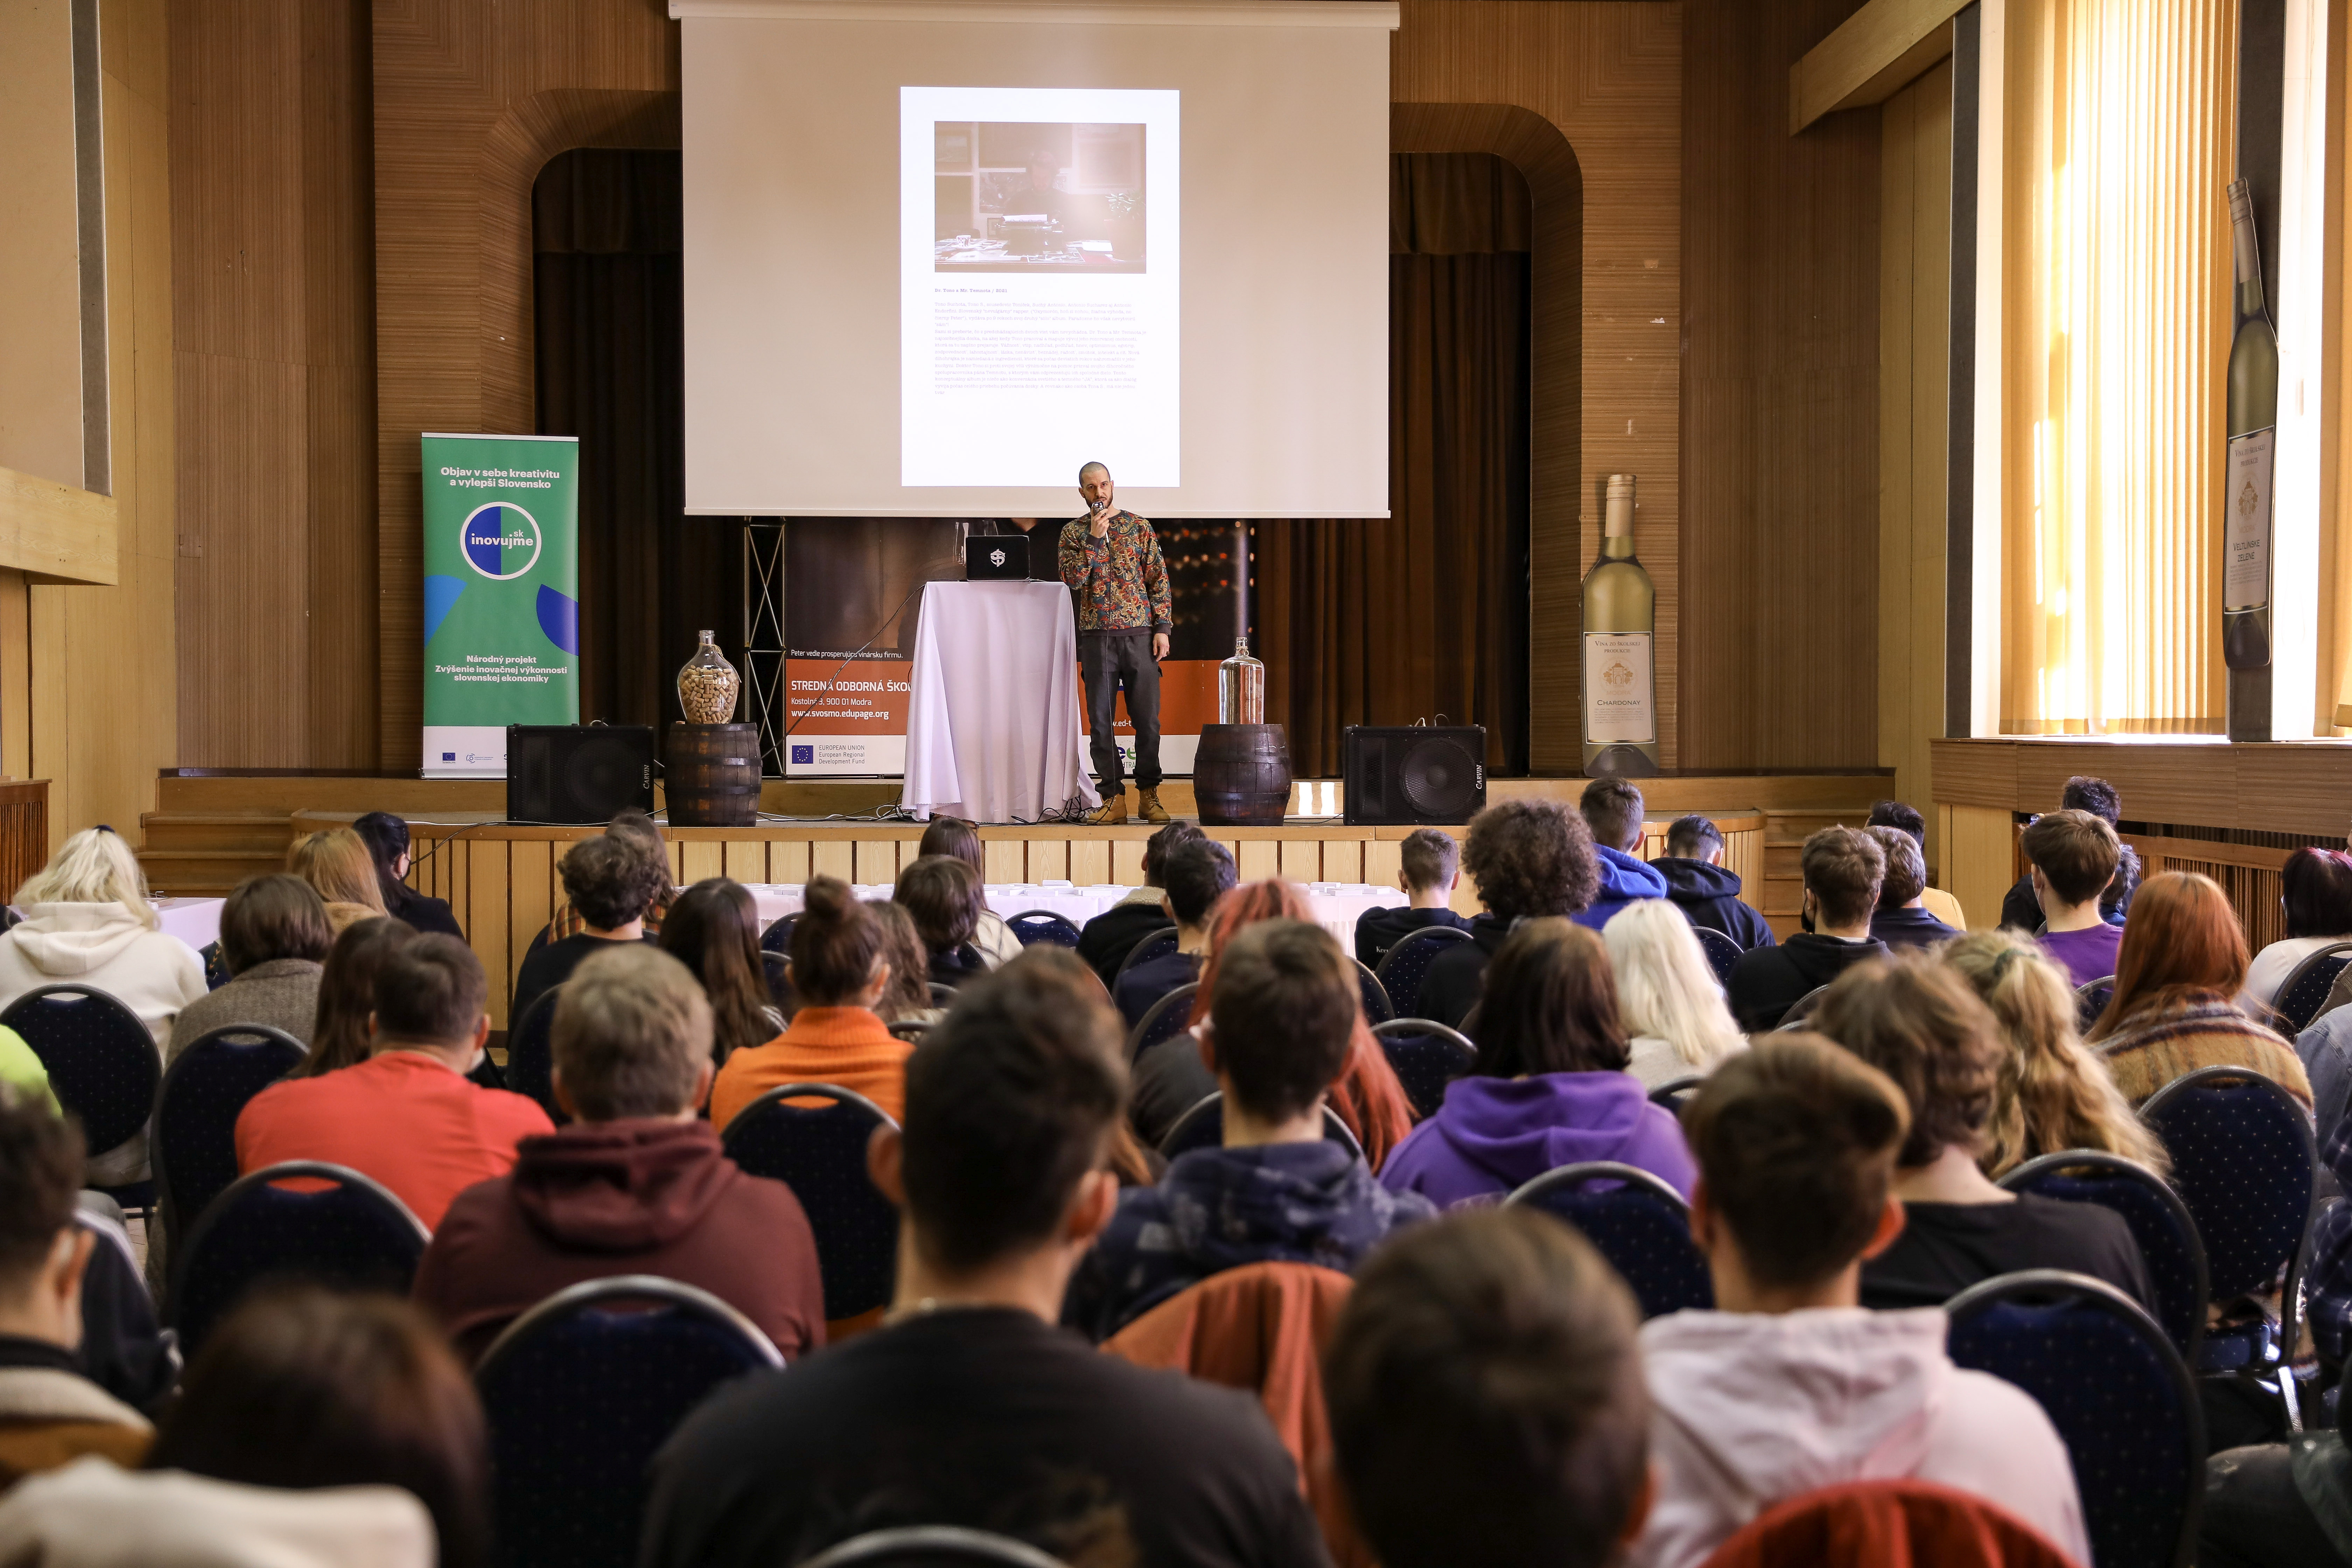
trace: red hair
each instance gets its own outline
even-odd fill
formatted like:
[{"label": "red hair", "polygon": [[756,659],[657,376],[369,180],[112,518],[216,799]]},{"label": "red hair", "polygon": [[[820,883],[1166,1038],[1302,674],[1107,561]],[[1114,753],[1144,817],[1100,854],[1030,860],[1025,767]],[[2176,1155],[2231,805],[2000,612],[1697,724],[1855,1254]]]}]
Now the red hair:
[{"label": "red hair", "polygon": [[[1405,1137],[1412,1125],[1411,1104],[1362,1016],[1360,1003],[1347,1065],[1329,1090],[1328,1103],[1362,1144],[1368,1165],[1378,1172],[1390,1151]],[[1208,917],[1208,951],[1201,970],[1189,1022],[1194,1026],[1207,1019],[1222,952],[1232,937],[1249,925],[1270,919],[1287,918],[1314,922],[1310,909],[1298,887],[1286,880],[1272,879],[1238,887],[1224,894]]]},{"label": "red hair", "polygon": [[2209,877],[2192,873],[2168,872],[2148,879],[2133,897],[2118,952],[2113,999],[2086,1038],[2095,1042],[2109,1037],[2137,1014],[2178,1005],[2214,994],[2230,998],[2242,987],[2249,963],[2249,950],[2243,931],[2223,889]]}]

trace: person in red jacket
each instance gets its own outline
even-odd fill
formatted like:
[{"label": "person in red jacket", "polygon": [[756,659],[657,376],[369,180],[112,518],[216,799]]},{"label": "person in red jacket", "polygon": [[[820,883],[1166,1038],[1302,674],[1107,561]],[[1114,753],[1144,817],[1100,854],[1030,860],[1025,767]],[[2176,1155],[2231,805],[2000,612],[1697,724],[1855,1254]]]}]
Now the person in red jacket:
[{"label": "person in red jacket", "polygon": [[724,1154],[713,1127],[695,1115],[711,1083],[712,1011],[690,970],[659,949],[628,942],[583,961],[562,993],[552,1021],[555,1095],[577,1121],[551,1135],[525,1139],[512,1173],[473,1185],[457,1197],[425,1252],[414,1285],[415,1299],[441,1320],[463,1356],[475,1361],[507,1323],[546,1296],[582,1281],[620,1275],[654,1275],[704,1289],[741,1311],[792,1360],[824,1343],[823,1291],[812,1231],[801,1205],[784,1183],[747,1174]]}]

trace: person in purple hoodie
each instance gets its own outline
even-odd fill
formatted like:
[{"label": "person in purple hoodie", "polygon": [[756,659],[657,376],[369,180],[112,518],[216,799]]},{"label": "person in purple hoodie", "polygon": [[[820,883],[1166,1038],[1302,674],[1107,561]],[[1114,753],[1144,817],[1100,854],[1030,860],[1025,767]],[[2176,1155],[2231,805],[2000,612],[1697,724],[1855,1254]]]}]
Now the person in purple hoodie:
[{"label": "person in purple hoodie", "polygon": [[1673,1114],[1648,1101],[1642,1083],[1625,1070],[1630,1059],[1606,950],[1595,934],[1559,918],[1522,921],[1487,966],[1477,1035],[1478,1057],[1473,1073],[1448,1085],[1442,1107],[1391,1152],[1381,1181],[1393,1192],[1420,1194],[1442,1207],[1496,1201],[1539,1174],[1566,1164],[1612,1160],[1652,1173],[1688,1197],[1696,1177],[1696,1167]]}]

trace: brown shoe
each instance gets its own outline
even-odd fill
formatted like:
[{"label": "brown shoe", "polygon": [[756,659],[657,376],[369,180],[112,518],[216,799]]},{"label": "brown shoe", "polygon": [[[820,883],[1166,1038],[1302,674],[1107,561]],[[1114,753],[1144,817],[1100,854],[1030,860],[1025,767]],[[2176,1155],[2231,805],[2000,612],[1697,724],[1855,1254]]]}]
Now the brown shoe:
[{"label": "brown shoe", "polygon": [[1125,824],[1129,818],[1125,792],[1122,788],[1106,795],[1103,805],[1096,811],[1087,815],[1084,820],[1088,826],[1113,826]]},{"label": "brown shoe", "polygon": [[1171,817],[1160,800],[1158,787],[1139,787],[1139,812],[1145,821],[1156,825],[1168,823]]}]

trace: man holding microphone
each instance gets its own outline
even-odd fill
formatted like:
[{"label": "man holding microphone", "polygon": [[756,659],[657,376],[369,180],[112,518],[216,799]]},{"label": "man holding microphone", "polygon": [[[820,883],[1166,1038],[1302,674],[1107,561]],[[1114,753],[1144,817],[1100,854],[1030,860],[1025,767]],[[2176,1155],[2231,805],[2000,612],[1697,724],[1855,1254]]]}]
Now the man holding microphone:
[{"label": "man holding microphone", "polygon": [[1093,760],[1104,805],[1086,819],[1092,825],[1117,825],[1129,818],[1115,727],[1115,699],[1123,685],[1136,742],[1136,778],[1141,816],[1153,824],[1171,820],[1160,799],[1160,660],[1167,656],[1172,626],[1169,581],[1156,534],[1148,521],[1113,506],[1114,482],[1106,465],[1091,461],[1079,471],[1079,489],[1088,507],[1087,516],[1065,524],[1059,542],[1060,577],[1076,595],[1078,656],[1086,693]]}]

